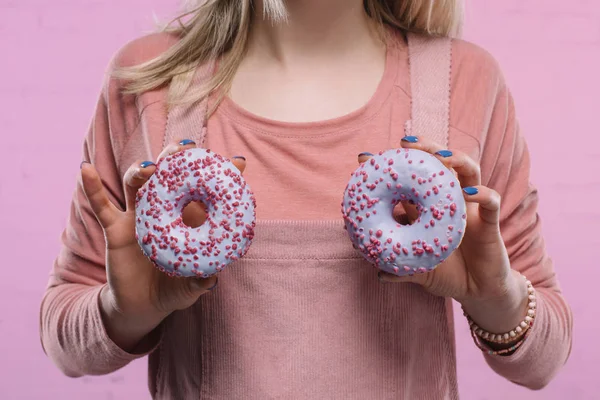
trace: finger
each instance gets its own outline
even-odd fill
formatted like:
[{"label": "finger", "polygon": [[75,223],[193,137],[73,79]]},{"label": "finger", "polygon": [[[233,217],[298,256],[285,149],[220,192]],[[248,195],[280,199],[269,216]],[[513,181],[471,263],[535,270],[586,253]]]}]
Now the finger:
[{"label": "finger", "polygon": [[190,139],[184,139],[175,143],[171,143],[165,147],[159,155],[157,160],[160,160],[165,157],[183,150],[196,147],[196,143]]},{"label": "finger", "polygon": [[449,168],[455,171],[462,187],[477,186],[481,184],[481,172],[479,164],[465,153],[459,151],[439,150],[434,155],[439,159]]},{"label": "finger", "polygon": [[438,151],[443,150],[443,146],[425,137],[408,136],[404,136],[401,140],[401,147],[415,149],[427,152],[433,154]]},{"label": "finger", "polygon": [[373,157],[373,154],[369,152],[363,152],[358,155],[358,163],[361,164],[367,161],[372,157]]},{"label": "finger", "polygon": [[411,200],[412,201],[403,201],[398,203],[394,208],[392,214],[395,220],[399,223],[403,225],[411,225],[417,220],[419,216],[419,212],[415,203]]},{"label": "finger", "polygon": [[412,275],[403,276],[399,276],[383,271],[379,271],[378,276],[379,281],[383,283],[415,283],[421,285],[425,285],[426,279],[426,273],[416,273]]},{"label": "finger", "polygon": [[187,282],[192,293],[200,294],[204,294],[215,289],[218,283],[218,278],[215,274],[214,276],[207,278],[188,278]]},{"label": "finger", "polygon": [[233,156],[231,162],[232,160],[232,162],[240,172],[242,175],[245,170],[246,166],[246,158],[242,156]]},{"label": "finger", "polygon": [[98,220],[101,226],[105,229],[109,228],[116,220],[120,212],[118,208],[109,200],[107,193],[101,180],[94,167],[89,162],[83,162],[81,165],[81,174],[83,190],[94,214]]},{"label": "finger", "polygon": [[419,212],[416,204],[411,200],[406,204],[403,205],[409,220],[409,224],[413,224],[418,218],[419,216]]},{"label": "finger", "polygon": [[134,211],[135,209],[136,198],[138,190],[142,187],[155,171],[156,167],[154,163],[150,161],[134,163],[126,172],[123,181],[126,203],[126,211]]},{"label": "finger", "polygon": [[500,216],[501,196],[495,191],[484,186],[475,186],[471,187],[465,187],[463,191],[466,202],[477,203],[479,206],[479,215],[482,220],[490,224],[498,225]]},{"label": "finger", "polygon": [[206,207],[203,202],[195,201],[191,201],[183,210],[182,215],[183,223],[192,228],[196,228],[202,225],[206,221],[207,215],[206,211]]}]

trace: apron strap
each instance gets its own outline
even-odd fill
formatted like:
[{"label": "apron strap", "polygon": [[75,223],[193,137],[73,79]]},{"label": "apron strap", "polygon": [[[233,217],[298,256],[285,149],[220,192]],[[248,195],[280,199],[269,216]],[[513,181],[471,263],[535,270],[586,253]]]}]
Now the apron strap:
[{"label": "apron strap", "polygon": [[[206,97],[197,102],[173,107],[169,112],[167,117],[167,121],[163,144],[163,148],[174,140],[186,139],[190,139],[195,141],[198,147],[202,147],[206,133],[206,129],[208,106],[208,98]],[[215,64],[211,62],[206,65],[198,67],[191,84],[190,88],[204,83],[209,79],[214,72],[214,68]],[[180,137],[183,133],[187,137]]]},{"label": "apron strap", "polygon": [[448,140],[450,109],[451,50],[452,42],[451,38],[434,38],[408,33],[410,76],[412,99],[411,110],[412,116],[405,130],[406,135],[422,136],[427,137],[444,146],[448,146]]}]

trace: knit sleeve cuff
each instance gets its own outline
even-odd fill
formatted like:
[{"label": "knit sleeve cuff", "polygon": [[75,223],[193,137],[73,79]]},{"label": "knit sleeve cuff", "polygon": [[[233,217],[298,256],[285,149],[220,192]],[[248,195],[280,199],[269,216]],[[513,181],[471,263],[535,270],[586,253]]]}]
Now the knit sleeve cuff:
[{"label": "knit sleeve cuff", "polygon": [[92,294],[94,301],[90,303],[90,315],[93,323],[96,327],[97,336],[96,349],[88,349],[91,351],[98,351],[105,355],[106,359],[112,364],[124,366],[132,361],[143,357],[150,354],[157,349],[161,342],[163,334],[162,324],[158,325],[154,330],[144,337],[136,347],[130,353],[124,350],[116,344],[109,336],[103,321],[100,309],[100,298],[102,291],[106,284],[94,290]]},{"label": "knit sleeve cuff", "polygon": [[[522,344],[512,354],[506,355],[495,355],[484,352],[484,356],[490,367],[501,375],[508,377],[514,373],[523,369],[531,367],[538,354],[544,351],[544,343],[546,342],[543,337],[543,332],[546,331],[545,326],[547,323],[547,312],[543,297],[538,295],[536,298],[536,314],[533,325],[529,328],[530,332]],[[484,349],[493,350],[482,343]]]}]

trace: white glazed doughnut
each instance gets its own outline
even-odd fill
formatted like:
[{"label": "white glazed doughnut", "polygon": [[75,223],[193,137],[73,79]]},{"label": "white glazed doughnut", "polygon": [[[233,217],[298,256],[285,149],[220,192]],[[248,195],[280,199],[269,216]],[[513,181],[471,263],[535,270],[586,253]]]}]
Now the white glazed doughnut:
[{"label": "white glazed doughnut", "polygon": [[[209,150],[194,148],[165,157],[157,164],[155,172],[137,193],[136,204],[136,237],[145,255],[162,271],[171,276],[188,276],[208,277],[221,270],[229,264],[245,255],[254,236],[255,218],[255,202],[254,195],[237,168],[228,160]],[[183,224],[182,215],[184,207],[192,201],[202,201],[207,207],[207,221],[195,229]]]},{"label": "white glazed doughnut", "polygon": [[[431,271],[451,254],[459,245],[463,237],[466,224],[466,205],[459,182],[451,171],[447,168],[434,156],[424,151],[412,149],[394,149],[379,153],[360,165],[352,174],[344,193],[342,209],[346,229],[353,244],[369,262],[382,270],[400,276]],[[417,206],[419,217],[412,225],[401,225],[393,219],[393,209],[401,201],[413,201]]]}]

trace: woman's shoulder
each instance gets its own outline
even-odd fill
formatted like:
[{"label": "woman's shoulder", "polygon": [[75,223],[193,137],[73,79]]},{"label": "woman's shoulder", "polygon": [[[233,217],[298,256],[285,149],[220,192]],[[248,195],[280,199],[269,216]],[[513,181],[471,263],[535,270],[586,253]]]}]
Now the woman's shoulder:
[{"label": "woman's shoulder", "polygon": [[[452,39],[452,60],[453,78],[462,78],[467,76],[471,79],[475,79],[492,85],[502,83],[504,80],[500,64],[490,51],[472,42],[461,39]],[[459,80],[457,83],[466,83]]]},{"label": "woman's shoulder", "polygon": [[156,32],[136,37],[120,46],[114,54],[111,61],[111,67],[128,67],[140,64],[151,60],[159,56],[167,51],[179,42],[180,36],[174,33],[168,32]]},{"label": "woman's shoulder", "polygon": [[501,97],[505,96],[507,91],[505,79],[499,62],[487,49],[468,41],[460,39],[454,39],[452,45],[451,88],[451,112],[450,125],[457,130],[472,137],[481,143],[484,138],[490,123],[490,119]]},{"label": "woman's shoulder", "polygon": [[[175,34],[159,32],[139,36],[121,45],[112,55],[106,68],[102,93],[105,104],[109,112],[113,150],[117,156],[117,165],[122,175],[134,159],[150,156],[145,154],[146,148],[135,144],[140,142],[130,139],[137,135],[143,135],[151,137],[162,137],[167,118],[166,109],[166,91],[164,87],[146,91],[141,94],[134,94],[126,93],[129,81],[120,74],[120,69],[136,66],[152,60],[168,51],[180,40]],[[160,140],[149,139],[149,142],[161,144]],[[145,124],[140,123],[141,118],[145,119]]]}]

